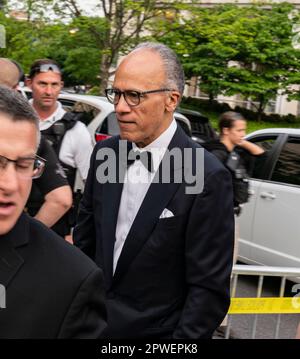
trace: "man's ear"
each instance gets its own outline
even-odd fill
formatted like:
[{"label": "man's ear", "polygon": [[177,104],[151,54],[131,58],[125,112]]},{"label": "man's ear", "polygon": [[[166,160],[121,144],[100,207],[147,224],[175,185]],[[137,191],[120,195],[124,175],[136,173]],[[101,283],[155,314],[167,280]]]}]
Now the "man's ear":
[{"label": "man's ear", "polygon": [[180,99],[180,95],[178,91],[169,91],[171,92],[167,93],[166,106],[166,110],[169,112],[174,112],[179,103]]}]

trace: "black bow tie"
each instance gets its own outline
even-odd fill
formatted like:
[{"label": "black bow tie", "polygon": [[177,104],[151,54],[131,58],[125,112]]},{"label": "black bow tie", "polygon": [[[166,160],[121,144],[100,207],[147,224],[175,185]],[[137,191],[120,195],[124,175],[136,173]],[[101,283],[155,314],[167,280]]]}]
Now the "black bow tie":
[{"label": "black bow tie", "polygon": [[128,152],[127,165],[129,166],[133,164],[136,160],[140,160],[146,169],[150,172],[154,172],[154,170],[152,154],[150,151],[141,151],[137,149],[136,149]]}]

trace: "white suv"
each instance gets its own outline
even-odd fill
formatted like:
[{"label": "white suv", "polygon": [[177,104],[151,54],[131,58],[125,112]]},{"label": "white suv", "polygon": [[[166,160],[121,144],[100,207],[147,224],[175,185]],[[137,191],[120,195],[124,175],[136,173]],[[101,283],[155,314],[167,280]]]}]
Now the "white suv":
[{"label": "white suv", "polygon": [[300,267],[300,129],[266,129],[254,132],[247,136],[248,140],[264,148],[267,152],[265,157],[261,159],[256,159],[254,170],[250,183],[253,194],[248,203],[244,205],[240,219],[239,260],[251,264],[260,264],[274,266]]}]

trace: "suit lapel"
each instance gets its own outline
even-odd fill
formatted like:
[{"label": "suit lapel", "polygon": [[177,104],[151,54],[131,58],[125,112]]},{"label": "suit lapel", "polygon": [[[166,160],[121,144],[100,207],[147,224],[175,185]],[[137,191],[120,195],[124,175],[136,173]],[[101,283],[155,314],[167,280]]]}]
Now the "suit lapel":
[{"label": "suit lapel", "polygon": [[15,248],[27,243],[28,239],[29,224],[26,215],[22,214],[15,226],[9,233],[0,237],[0,284],[8,288],[8,285],[23,264],[24,260],[19,254]]},{"label": "suit lapel", "polygon": [[[116,183],[107,183],[103,185],[102,218],[103,247],[103,259],[104,261],[106,282],[108,287],[110,286],[112,280],[113,270],[113,256],[115,240],[115,236],[118,214],[122,191],[125,172],[127,168],[127,153],[126,153],[123,159],[121,157],[120,167],[117,165],[116,172],[117,179]],[[119,163],[120,158],[119,147],[119,136],[113,148],[116,155],[117,163]],[[127,148],[127,152],[132,148],[132,144],[128,142]]]},{"label": "suit lapel", "polygon": [[[181,183],[173,183],[172,179],[175,172],[182,169],[182,165],[175,167],[172,160],[170,166],[171,179],[170,183],[166,184],[160,183],[154,179],[146,195],[137,215],[129,232],[124,245],[116,267],[115,273],[113,277],[113,283],[117,282],[133,260],[149,237],[158,221],[161,213],[171,200],[180,184]],[[170,150],[175,147],[182,149],[186,141],[186,138],[181,129],[178,127],[168,148]],[[160,171],[158,170],[155,177],[158,177]],[[165,155],[162,162],[168,159]],[[161,162],[160,169],[162,166]]]},{"label": "suit lapel", "polygon": [[102,208],[103,217],[102,226],[103,240],[103,257],[105,269],[104,274],[105,272],[106,282],[109,288],[112,279],[113,269],[113,255],[115,240],[115,234],[118,215],[119,205],[123,186],[120,182],[115,184],[105,184],[103,187],[103,204],[107,204]]}]

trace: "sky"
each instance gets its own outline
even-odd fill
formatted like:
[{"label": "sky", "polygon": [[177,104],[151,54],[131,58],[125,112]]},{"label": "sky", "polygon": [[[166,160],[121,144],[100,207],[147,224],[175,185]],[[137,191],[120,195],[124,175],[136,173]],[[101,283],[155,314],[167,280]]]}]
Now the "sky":
[{"label": "sky", "polygon": [[[95,16],[102,16],[103,14],[102,9],[96,6],[100,4],[101,4],[101,0],[76,0],[76,3],[79,4],[79,8],[83,11],[84,15]],[[24,8],[24,2],[19,0],[9,0],[8,3],[13,9],[20,9]],[[47,10],[47,15],[51,18],[55,19],[56,17],[57,16],[51,14],[52,12],[51,10],[55,2],[60,2],[60,0],[53,0],[52,4],[51,4]]]},{"label": "sky", "polygon": [[[92,15],[95,14],[95,5],[100,4],[100,0],[78,0],[78,5],[79,3],[81,7],[88,15]],[[96,9],[97,13],[99,13],[100,9]]]}]

